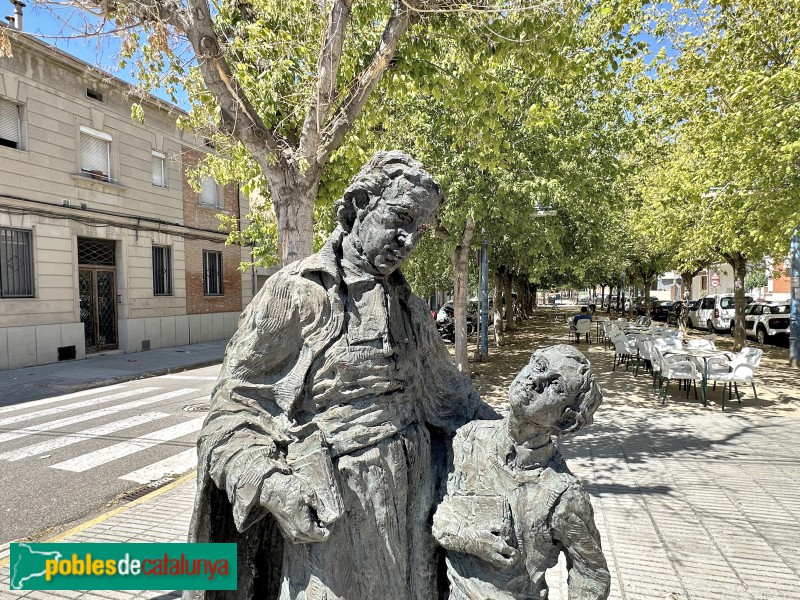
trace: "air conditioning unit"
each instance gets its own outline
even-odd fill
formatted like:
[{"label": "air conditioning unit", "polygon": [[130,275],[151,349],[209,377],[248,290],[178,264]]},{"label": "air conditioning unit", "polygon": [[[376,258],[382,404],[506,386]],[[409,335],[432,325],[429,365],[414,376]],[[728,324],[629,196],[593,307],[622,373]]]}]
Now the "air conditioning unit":
[{"label": "air conditioning unit", "polygon": [[69,207],[70,205],[70,200],[66,199],[62,199],[62,206]]}]

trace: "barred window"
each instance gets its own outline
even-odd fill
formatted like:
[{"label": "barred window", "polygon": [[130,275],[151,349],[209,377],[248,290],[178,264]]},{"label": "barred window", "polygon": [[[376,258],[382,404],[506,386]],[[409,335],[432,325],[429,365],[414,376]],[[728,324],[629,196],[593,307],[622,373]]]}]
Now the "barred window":
[{"label": "barred window", "polygon": [[162,153],[156,151],[152,151],[152,185],[160,187],[167,187],[166,178],[166,169],[165,160],[166,156]]},{"label": "barred window", "polygon": [[216,251],[211,251],[203,250],[203,257],[204,279],[204,295],[223,295],[222,261],[222,252]]},{"label": "barred window", "polygon": [[171,248],[167,246],[159,246],[153,245],[152,250],[153,280],[153,289],[154,295],[160,296],[167,295],[172,295],[171,251]]},{"label": "barred window", "polygon": [[27,297],[33,297],[33,268],[32,235],[31,231],[6,228],[0,228],[0,297],[4,298]]},{"label": "barred window", "polygon": [[110,149],[112,138],[110,135],[81,125],[80,130],[80,149],[81,173],[90,177],[107,181],[111,179],[110,158]]},{"label": "barred window", "polygon": [[223,196],[221,186],[216,183],[213,178],[206,177],[201,179],[201,189],[199,199],[200,204],[207,206],[218,208],[223,208],[222,199]]},{"label": "barred window", "polygon": [[17,149],[21,149],[21,129],[20,106],[8,100],[0,99],[0,145]]}]

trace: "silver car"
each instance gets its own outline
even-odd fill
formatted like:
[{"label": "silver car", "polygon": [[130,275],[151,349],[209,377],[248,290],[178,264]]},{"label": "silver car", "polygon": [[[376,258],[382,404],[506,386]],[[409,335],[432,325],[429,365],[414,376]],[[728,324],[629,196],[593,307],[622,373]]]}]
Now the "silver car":
[{"label": "silver car", "polygon": [[746,334],[751,337],[755,337],[760,344],[766,343],[770,337],[781,335],[788,335],[790,322],[790,304],[787,300],[782,302],[765,303],[759,302],[749,305],[746,310],[745,323]]},{"label": "silver car", "polygon": [[[701,299],[695,309],[689,313],[690,326],[701,329],[707,329],[712,332],[723,331],[730,331],[735,313],[735,302],[733,294],[711,294]],[[745,296],[746,304],[752,303],[755,300],[749,296]]]}]

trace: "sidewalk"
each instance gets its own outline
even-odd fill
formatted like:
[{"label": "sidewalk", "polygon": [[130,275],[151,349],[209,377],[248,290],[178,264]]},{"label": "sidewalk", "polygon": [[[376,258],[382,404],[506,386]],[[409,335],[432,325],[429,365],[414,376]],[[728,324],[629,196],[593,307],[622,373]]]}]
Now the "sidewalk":
[{"label": "sidewalk", "polygon": [[158,349],[134,353],[118,353],[90,356],[85,359],[68,361],[11,370],[0,371],[0,407],[141,378],[154,376],[221,363],[227,340],[216,341]]},{"label": "sidewalk", "polygon": [[[711,392],[712,403],[707,407],[675,390],[662,406],[650,392],[650,377],[620,368],[612,372],[613,353],[596,344],[578,346],[590,359],[605,396],[592,426],[575,436],[564,438],[560,445],[567,462],[590,494],[612,578],[612,600],[800,600],[800,447],[800,389],[797,372],[788,371],[781,349],[767,352],[756,380],[763,408],[757,409],[749,396],[722,411],[717,403],[720,391]],[[192,473],[170,485],[58,536],[57,541],[157,542],[185,541],[195,489]],[[491,349],[492,362],[473,366],[475,383],[485,400],[502,409],[509,384],[535,347],[564,342],[563,325],[552,324],[552,314],[543,311],[539,318],[524,325],[501,350]],[[0,598],[83,598],[88,599],[175,598],[178,592],[40,592],[14,593],[0,591]],[[552,600],[567,600],[566,570],[563,563],[549,574]],[[8,590],[8,568],[0,559],[0,590]]]}]

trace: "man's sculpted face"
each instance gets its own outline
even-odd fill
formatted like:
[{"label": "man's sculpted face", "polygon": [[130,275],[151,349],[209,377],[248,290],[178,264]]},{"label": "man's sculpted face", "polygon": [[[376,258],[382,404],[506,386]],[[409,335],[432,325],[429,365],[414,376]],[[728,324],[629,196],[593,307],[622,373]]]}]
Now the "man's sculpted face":
[{"label": "man's sculpted face", "polygon": [[430,191],[426,187],[415,185],[404,178],[398,178],[385,190],[381,201],[361,218],[357,220],[352,233],[356,235],[360,242],[362,256],[378,274],[388,275],[398,268],[416,246],[428,225],[432,222],[438,206]]}]

